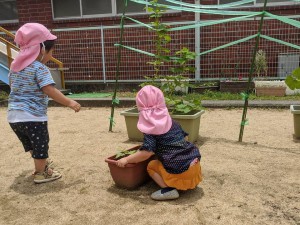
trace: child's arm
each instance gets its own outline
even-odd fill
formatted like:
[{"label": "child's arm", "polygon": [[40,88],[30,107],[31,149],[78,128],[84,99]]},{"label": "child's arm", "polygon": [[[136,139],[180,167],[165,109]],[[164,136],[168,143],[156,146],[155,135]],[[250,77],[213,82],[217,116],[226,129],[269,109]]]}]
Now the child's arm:
[{"label": "child's arm", "polygon": [[52,85],[47,85],[43,87],[42,86],[42,91],[47,95],[53,99],[55,101],[59,103],[72,109],[76,112],[80,112],[79,111],[81,107],[80,104],[73,100],[64,96],[61,92]]},{"label": "child's arm", "polygon": [[126,164],[131,163],[137,163],[145,160],[149,158],[153,155],[154,155],[154,152],[152,152],[144,150],[140,150],[135,153],[126,157],[123,158],[117,161],[117,166],[121,167],[125,167]]}]

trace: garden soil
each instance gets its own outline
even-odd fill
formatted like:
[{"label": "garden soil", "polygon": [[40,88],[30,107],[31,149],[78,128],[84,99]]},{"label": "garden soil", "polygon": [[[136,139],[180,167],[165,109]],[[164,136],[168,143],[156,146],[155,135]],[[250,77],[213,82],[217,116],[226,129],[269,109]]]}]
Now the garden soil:
[{"label": "garden soil", "polygon": [[120,189],[114,185],[107,165],[104,160],[118,151],[133,147],[140,143],[128,141],[124,118],[120,114],[121,108],[115,111],[115,125],[112,132],[108,132],[109,126],[110,108],[83,108],[78,114],[67,108],[54,107],[49,108],[50,156],[63,176],[60,180],[50,183],[35,185],[31,174],[33,170],[33,160],[23,151],[20,143],[6,121],[6,108],[0,108],[0,225],[86,225],[143,224],[168,225],[206,225],[231,224],[238,225],[245,224],[300,225],[300,143],[293,141],[293,118],[289,110],[276,110],[248,109],[249,124],[245,128],[243,142],[238,142],[242,110],[206,110],[201,119],[200,136],[197,144],[201,151],[202,157],[201,162],[204,179],[196,189],[180,193],[180,198],[172,201],[157,202],[150,199],[150,194],[159,188],[152,180],[136,190],[131,191]]}]

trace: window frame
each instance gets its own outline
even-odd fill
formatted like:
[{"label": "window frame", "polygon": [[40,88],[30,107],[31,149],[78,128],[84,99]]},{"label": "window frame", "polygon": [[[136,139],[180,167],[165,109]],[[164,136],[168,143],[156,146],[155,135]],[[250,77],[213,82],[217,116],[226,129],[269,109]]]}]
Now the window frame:
[{"label": "window frame", "polygon": [[[81,0],[77,0],[80,1],[80,12],[81,16],[67,17],[54,17],[54,12],[53,1],[55,0],[51,0],[52,15],[53,21],[68,20],[77,19],[81,19],[98,18],[113,17],[117,17],[122,15],[122,13],[117,13],[117,5],[116,0],[109,0],[111,1],[112,9],[112,13],[102,14],[86,15],[82,15],[82,4]],[[151,14],[146,10],[143,12],[133,12],[125,13],[128,15],[147,15]],[[164,13],[175,13],[179,11],[173,10],[168,10]],[[150,1],[152,0],[148,0],[146,1]]]},{"label": "window frame", "polygon": [[[17,13],[18,18],[17,19],[9,20],[0,20],[0,24],[7,24],[18,23],[19,21],[18,9],[16,5]],[[17,0],[4,0],[2,1],[0,2],[16,2],[17,4]]]}]

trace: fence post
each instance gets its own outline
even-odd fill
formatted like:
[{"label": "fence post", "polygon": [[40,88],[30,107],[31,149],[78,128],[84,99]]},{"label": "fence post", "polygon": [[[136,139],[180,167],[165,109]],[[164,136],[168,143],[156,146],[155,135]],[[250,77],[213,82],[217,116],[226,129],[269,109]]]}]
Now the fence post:
[{"label": "fence post", "polygon": [[104,30],[102,24],[100,27],[101,36],[102,56],[102,63],[103,77],[104,85],[106,82],[106,75],[105,60],[105,52],[104,37]]},{"label": "fence post", "polygon": [[[195,80],[198,81],[200,80],[200,27],[196,27],[195,30],[195,54],[196,52],[195,65],[196,68],[195,73]],[[200,21],[200,13],[195,13],[195,23],[199,23]],[[195,4],[201,5],[200,4],[200,0],[195,0]]]}]

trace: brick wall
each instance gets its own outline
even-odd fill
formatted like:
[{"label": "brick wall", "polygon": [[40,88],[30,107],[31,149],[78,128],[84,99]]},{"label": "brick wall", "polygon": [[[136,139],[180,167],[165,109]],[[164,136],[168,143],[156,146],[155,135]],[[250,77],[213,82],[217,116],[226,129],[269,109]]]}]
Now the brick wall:
[{"label": "brick wall", "polygon": [[[71,80],[103,80],[103,72],[101,38],[98,30],[91,30],[74,33],[70,32],[55,32],[59,39],[57,45],[54,56],[64,62],[66,68],[71,68],[66,73],[66,81]],[[21,25],[28,22],[38,22],[43,24],[50,29],[80,27],[87,27],[119,25],[120,21],[120,16],[102,18],[70,19],[55,21],[52,18],[51,0],[18,0],[17,5],[19,13],[19,23],[15,24],[4,24],[3,27],[9,30],[16,30]],[[249,67],[251,60],[254,40],[244,43],[201,56],[201,78],[237,77],[238,76],[247,77],[249,73]],[[256,33],[258,28],[258,20],[243,22],[235,22],[201,28],[201,51],[209,50],[218,46]],[[139,80],[146,76],[153,74],[152,67],[145,62],[152,60],[150,57],[126,50],[122,56],[123,60],[120,69],[120,79],[126,79]],[[119,41],[119,32],[115,30],[105,30],[105,56],[106,80],[114,79],[116,73],[117,53],[117,48],[112,45]],[[299,32],[280,22],[275,22],[265,21],[264,28],[264,34],[272,36],[299,45]],[[139,48],[151,52],[154,48],[148,29],[136,29],[136,31],[126,32],[124,39],[130,46]],[[260,41],[260,49],[264,49],[268,56],[269,75],[276,76],[277,70],[277,58],[279,53],[293,51],[281,45],[265,40]],[[176,40],[171,46],[173,53],[184,46],[194,49],[194,31],[190,31],[175,32],[171,34],[173,39]],[[300,6],[278,6],[268,8],[269,12],[279,15],[300,15]],[[194,13],[179,12],[166,14],[164,17],[164,22],[194,21]],[[209,20],[219,18],[225,18],[222,16],[210,15],[201,13],[201,20]],[[149,22],[148,15],[140,15],[133,17],[143,22]],[[202,0],[200,4],[216,4],[217,0]],[[166,65],[163,74],[169,73]],[[194,0],[187,0],[184,2],[194,3]],[[260,11],[262,9],[256,8],[252,10]],[[193,79],[193,73],[189,75]],[[128,75],[130,71],[130,78]]]}]

